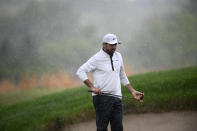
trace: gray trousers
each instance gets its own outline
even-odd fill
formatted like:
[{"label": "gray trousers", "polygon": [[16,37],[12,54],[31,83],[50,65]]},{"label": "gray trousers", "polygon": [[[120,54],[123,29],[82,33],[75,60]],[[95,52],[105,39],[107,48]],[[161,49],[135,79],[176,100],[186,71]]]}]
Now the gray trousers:
[{"label": "gray trousers", "polygon": [[95,108],[96,116],[96,121],[97,131],[107,131],[107,127],[110,121],[111,128],[111,131],[123,131],[122,116],[122,100],[119,98],[117,98],[112,96],[108,96],[96,95],[98,96],[93,96],[93,103]]}]

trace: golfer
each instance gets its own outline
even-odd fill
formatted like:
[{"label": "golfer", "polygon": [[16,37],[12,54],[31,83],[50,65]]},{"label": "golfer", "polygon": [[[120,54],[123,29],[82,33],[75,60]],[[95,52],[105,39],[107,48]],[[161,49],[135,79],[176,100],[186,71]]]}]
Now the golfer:
[{"label": "golfer", "polygon": [[[103,39],[102,45],[102,49],[97,53],[91,57],[88,61],[81,66],[76,73],[81,80],[89,87],[93,97],[93,102],[96,114],[96,121],[97,131],[107,131],[107,128],[110,121],[111,129],[111,131],[123,131],[122,116],[122,102],[121,83],[126,87],[136,100],[141,101],[144,94],[135,90],[131,85],[128,79],[124,70],[123,60],[121,54],[116,51],[117,45],[118,44],[120,44],[117,39],[116,35],[112,34],[106,34]],[[94,82],[93,84],[87,77],[87,72],[91,72],[93,76]],[[101,94],[105,92],[112,95],[107,96]]]}]

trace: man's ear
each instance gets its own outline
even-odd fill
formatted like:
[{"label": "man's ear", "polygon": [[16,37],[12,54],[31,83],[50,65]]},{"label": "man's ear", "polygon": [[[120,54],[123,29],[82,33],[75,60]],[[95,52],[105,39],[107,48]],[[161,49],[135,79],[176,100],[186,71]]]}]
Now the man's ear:
[{"label": "man's ear", "polygon": [[104,48],[106,45],[107,44],[103,42],[102,44]]}]

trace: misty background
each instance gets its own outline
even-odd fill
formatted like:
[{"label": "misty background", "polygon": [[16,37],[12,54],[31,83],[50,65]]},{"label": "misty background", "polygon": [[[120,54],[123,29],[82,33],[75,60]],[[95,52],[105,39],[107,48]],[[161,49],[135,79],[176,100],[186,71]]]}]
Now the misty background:
[{"label": "misty background", "polygon": [[122,53],[125,65],[132,69],[132,73],[137,73],[146,72],[152,70],[157,70],[175,68],[196,65],[197,63],[197,0],[85,0],[81,1],[77,0],[0,0],[0,80],[7,79],[18,81],[24,73],[40,75],[46,72],[52,73],[61,70],[63,70],[73,76],[80,65],[86,61],[94,54],[101,49],[103,36],[108,33],[114,33],[122,43],[117,50]]}]

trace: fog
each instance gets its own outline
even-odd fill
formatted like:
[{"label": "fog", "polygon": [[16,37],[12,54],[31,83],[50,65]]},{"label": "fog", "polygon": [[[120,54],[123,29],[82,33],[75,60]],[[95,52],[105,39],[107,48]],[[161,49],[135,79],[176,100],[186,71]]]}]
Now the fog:
[{"label": "fog", "polygon": [[197,9],[197,2],[194,0],[93,0],[85,0],[81,1],[77,0],[16,0],[0,0],[0,61],[1,73],[0,78],[9,77],[10,74],[16,75],[20,72],[40,73],[60,70],[64,70],[74,77],[77,68],[87,60],[95,53],[101,49],[103,36],[107,33],[114,33],[122,43],[117,50],[122,53],[125,65],[129,67],[133,73],[137,73],[195,65],[197,64]]}]

